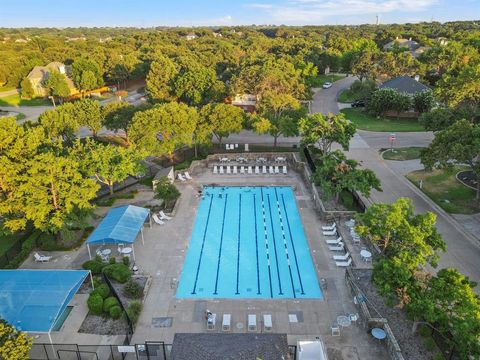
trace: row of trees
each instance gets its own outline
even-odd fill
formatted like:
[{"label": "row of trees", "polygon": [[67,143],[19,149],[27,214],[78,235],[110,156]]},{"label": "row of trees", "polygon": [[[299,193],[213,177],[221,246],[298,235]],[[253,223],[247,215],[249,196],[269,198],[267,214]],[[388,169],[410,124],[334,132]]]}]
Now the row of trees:
[{"label": "row of trees", "polygon": [[400,93],[393,89],[389,88],[383,88],[377,90],[372,93],[368,100],[368,106],[367,110],[376,116],[385,115],[386,112],[393,111],[399,114],[402,112],[408,111],[413,108],[416,111],[420,113],[428,112],[433,108],[435,101],[432,91],[426,91],[418,92],[411,96],[405,93]]},{"label": "row of trees", "polygon": [[437,267],[440,251],[446,251],[446,246],[435,227],[436,215],[430,212],[415,215],[411,200],[402,198],[391,204],[374,204],[364,214],[360,215],[361,224],[356,227],[356,231],[361,235],[368,238],[380,248],[382,256],[374,265],[373,280],[381,294],[392,302],[397,302],[398,308],[405,308],[417,323],[426,321],[442,332],[460,354],[462,358],[480,357],[480,345],[478,335],[480,331],[480,299],[473,289],[476,285],[455,269],[441,269],[435,276],[426,270],[427,266]]}]

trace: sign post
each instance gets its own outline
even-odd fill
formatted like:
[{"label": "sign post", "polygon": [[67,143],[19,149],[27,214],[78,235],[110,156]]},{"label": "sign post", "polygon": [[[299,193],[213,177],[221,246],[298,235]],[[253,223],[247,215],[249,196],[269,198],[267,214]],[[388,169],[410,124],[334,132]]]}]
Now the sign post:
[{"label": "sign post", "polygon": [[390,149],[392,153],[393,151],[393,147],[394,143],[396,140],[396,135],[395,133],[391,133],[389,137],[390,145]]}]

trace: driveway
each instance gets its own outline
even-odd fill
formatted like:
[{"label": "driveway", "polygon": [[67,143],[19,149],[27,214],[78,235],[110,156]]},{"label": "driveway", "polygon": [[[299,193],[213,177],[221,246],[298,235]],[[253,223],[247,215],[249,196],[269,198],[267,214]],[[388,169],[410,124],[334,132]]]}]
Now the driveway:
[{"label": "driveway", "polygon": [[17,112],[25,114],[26,118],[22,120],[19,121],[19,123],[22,123],[26,121],[30,121],[34,122],[38,119],[39,115],[43,113],[45,111],[54,108],[51,106],[20,106],[16,107],[12,106],[1,106],[0,110]]},{"label": "driveway", "polygon": [[358,78],[354,76],[349,76],[345,78],[337,81],[332,84],[333,85],[329,89],[325,89],[319,88],[317,89],[313,89],[314,93],[311,105],[311,112],[314,113],[319,112],[325,114],[331,113],[335,114],[339,112],[339,108],[337,102],[337,98],[340,92],[350,87],[350,85]]}]

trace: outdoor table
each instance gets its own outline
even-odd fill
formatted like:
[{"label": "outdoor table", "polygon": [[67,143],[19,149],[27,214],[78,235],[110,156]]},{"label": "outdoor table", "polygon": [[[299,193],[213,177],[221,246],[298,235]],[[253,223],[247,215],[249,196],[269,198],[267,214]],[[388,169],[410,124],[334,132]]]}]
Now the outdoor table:
[{"label": "outdoor table", "polygon": [[360,253],[361,256],[364,261],[366,261],[372,257],[371,251],[370,253],[368,250],[361,250]]},{"label": "outdoor table", "polygon": [[225,158],[220,158],[220,162],[229,162],[229,158],[223,157]]},{"label": "outdoor table", "polygon": [[337,317],[337,321],[338,325],[343,326],[341,327],[346,327],[351,325],[351,321],[349,317],[350,316],[341,315]]},{"label": "outdoor table", "polygon": [[243,157],[239,157],[238,159],[237,157],[237,162],[246,162],[247,160],[247,159]]},{"label": "outdoor table", "polygon": [[132,248],[130,247],[126,247],[120,250],[122,251],[119,251],[123,254],[128,254],[132,253]]},{"label": "outdoor table", "polygon": [[111,254],[111,249],[105,248],[107,249],[101,249],[97,250],[97,253],[98,255],[107,256]]},{"label": "outdoor table", "polygon": [[372,328],[371,333],[374,338],[380,340],[382,340],[386,338],[386,334],[384,330],[380,328]]},{"label": "outdoor table", "polygon": [[283,162],[287,159],[284,157],[277,157],[276,160],[278,162]]},{"label": "outdoor table", "polygon": [[258,157],[257,162],[265,163],[267,160],[266,158],[259,158]]}]

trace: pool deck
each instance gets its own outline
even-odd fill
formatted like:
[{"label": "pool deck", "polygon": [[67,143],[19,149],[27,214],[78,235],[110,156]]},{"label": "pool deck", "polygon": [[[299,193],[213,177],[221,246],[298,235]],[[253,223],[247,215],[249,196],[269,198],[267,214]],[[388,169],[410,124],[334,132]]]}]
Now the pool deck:
[{"label": "pool deck", "polygon": [[[341,337],[331,336],[331,327],[338,316],[357,312],[345,281],[345,270],[336,267],[321,231],[322,223],[314,207],[311,196],[301,176],[290,169],[287,175],[215,175],[203,166],[192,173],[194,180],[182,183],[175,182],[182,194],[176,206],[174,218],[163,226],[155,225],[144,228],[145,244],[139,239],[135,245],[136,262],[141,272],[152,277],[151,284],[144,302],[144,307],[131,342],[139,344],[149,341],[164,341],[167,345],[172,343],[175,333],[210,332],[221,332],[222,314],[232,314],[231,333],[247,333],[247,314],[257,314],[257,332],[263,332],[263,314],[272,314],[273,333],[287,333],[289,344],[295,345],[297,340],[312,340],[320,336],[329,349],[329,354],[335,354],[334,359],[388,359],[386,346],[373,339],[361,325],[355,324],[341,329]],[[200,199],[196,195],[203,185],[209,185],[213,183],[220,185],[292,186],[305,233],[318,279],[326,279],[327,288],[322,288],[324,300],[272,299],[252,300],[214,299],[175,299],[176,288],[182,269]],[[86,313],[86,294],[77,294],[72,301],[76,306],[66,321],[61,332],[54,334],[54,342],[69,342],[106,344],[115,342],[116,337],[81,334],[76,333]],[[54,253],[54,261],[46,264],[36,264],[29,260],[21,267],[28,268],[79,268],[88,257],[87,248],[83,245],[76,252]],[[127,203],[142,205],[153,193],[147,190],[138,193],[135,199],[118,201],[115,206]],[[217,314],[215,330],[206,330],[205,309]],[[159,327],[163,319],[157,318],[172,318],[171,327]],[[352,254],[356,267],[372,267],[357,260],[358,254]],[[296,315],[297,322],[289,322],[289,315]],[[35,342],[47,342],[44,335]]]}]

